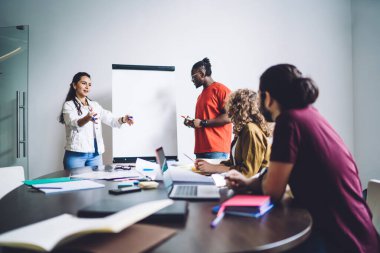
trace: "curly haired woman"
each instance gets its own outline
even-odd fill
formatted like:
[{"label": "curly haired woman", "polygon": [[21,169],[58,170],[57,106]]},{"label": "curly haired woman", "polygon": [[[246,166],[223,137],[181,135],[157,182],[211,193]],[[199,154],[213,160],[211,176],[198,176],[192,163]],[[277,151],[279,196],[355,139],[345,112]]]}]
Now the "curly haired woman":
[{"label": "curly haired woman", "polygon": [[268,138],[270,135],[270,131],[268,125],[259,110],[259,106],[257,93],[249,89],[240,89],[230,94],[226,107],[227,113],[233,124],[234,139],[231,144],[231,150],[230,159],[219,164],[211,164],[204,160],[197,159],[195,163],[197,169],[206,173],[221,173],[226,172],[232,169],[239,171],[247,177],[251,177],[257,173],[263,168],[268,166],[270,151],[270,145],[268,142]]}]

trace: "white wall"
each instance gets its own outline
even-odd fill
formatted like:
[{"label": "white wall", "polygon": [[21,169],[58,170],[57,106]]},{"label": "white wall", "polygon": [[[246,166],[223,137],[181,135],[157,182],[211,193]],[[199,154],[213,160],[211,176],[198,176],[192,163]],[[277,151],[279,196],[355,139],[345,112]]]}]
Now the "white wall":
[{"label": "white wall", "polygon": [[367,187],[368,180],[373,178],[380,179],[380,147],[378,133],[380,126],[380,113],[379,115],[380,101],[379,97],[380,91],[380,1],[372,0],[353,0],[352,10],[353,30],[353,52],[354,86],[355,100],[354,102],[355,108],[354,112],[355,116],[355,153],[363,186]]},{"label": "white wall", "polygon": [[[195,62],[206,56],[211,60],[214,79],[223,83],[233,89],[244,87],[257,88],[259,75],[270,65],[286,62],[292,63],[314,78],[319,85],[321,93],[317,106],[342,136],[353,151],[353,101],[351,26],[351,3],[346,0],[322,0],[314,1],[292,0],[224,0],[194,1],[150,0],[131,1],[121,0],[108,1],[102,0],[0,0],[0,26],[30,24],[29,92],[30,146],[30,167],[31,178],[62,169],[64,138],[64,128],[56,121],[72,77],[77,71],[86,71],[92,74],[93,90],[91,97],[111,110],[111,64],[174,65],[176,69],[177,113],[193,115],[196,98],[200,91],[195,89],[190,80],[190,69]],[[183,152],[192,154],[194,142],[192,130],[177,122],[180,159]],[[111,129],[104,129],[106,151],[104,161],[110,163],[112,156]]]}]

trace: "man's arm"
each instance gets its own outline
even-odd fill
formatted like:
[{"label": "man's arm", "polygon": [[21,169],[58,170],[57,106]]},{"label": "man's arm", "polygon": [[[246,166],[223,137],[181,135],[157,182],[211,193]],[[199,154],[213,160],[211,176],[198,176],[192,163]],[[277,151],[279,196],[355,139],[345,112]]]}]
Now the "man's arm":
[{"label": "man's arm", "polygon": [[227,185],[232,188],[239,190],[243,189],[250,190],[254,193],[259,194],[269,195],[274,202],[281,200],[285,192],[286,186],[288,183],[289,177],[294,165],[289,163],[274,162],[270,162],[270,164],[266,174],[262,178],[254,176],[248,179],[246,178],[240,173],[236,171],[232,171],[226,176],[227,181]]},{"label": "man's arm", "polygon": [[269,195],[273,201],[280,201],[285,193],[286,186],[288,183],[289,177],[294,165],[290,163],[274,162],[270,162],[269,168],[267,173],[262,180],[261,184],[261,188],[264,195]]},{"label": "man's arm", "polygon": [[[231,123],[231,121],[227,114],[228,113],[224,113],[219,115],[215,118],[213,119],[205,119],[207,122],[204,127],[213,127],[222,126],[226,124]],[[203,127],[201,124],[202,119],[194,119],[194,126],[195,128],[199,128]]]}]

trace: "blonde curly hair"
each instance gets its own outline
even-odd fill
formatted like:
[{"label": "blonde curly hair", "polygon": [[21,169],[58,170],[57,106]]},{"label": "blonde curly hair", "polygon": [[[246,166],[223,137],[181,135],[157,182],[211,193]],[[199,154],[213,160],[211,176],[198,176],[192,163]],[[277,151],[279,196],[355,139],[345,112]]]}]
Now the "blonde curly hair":
[{"label": "blonde curly hair", "polygon": [[271,134],[270,128],[259,110],[259,104],[258,97],[257,93],[252,90],[248,89],[238,89],[238,90],[230,94],[226,106],[227,113],[233,124],[233,131],[235,135],[238,135],[242,128],[250,122],[252,122],[259,126],[266,136],[269,137]]}]

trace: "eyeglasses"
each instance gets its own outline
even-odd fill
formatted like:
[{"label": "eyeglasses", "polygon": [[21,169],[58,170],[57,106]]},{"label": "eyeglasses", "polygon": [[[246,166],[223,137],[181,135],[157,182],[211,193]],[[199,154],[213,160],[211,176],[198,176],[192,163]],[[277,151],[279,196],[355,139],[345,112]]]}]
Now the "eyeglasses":
[{"label": "eyeglasses", "polygon": [[136,166],[132,165],[118,165],[116,166],[115,166],[114,170],[132,170],[130,169]]},{"label": "eyeglasses", "polygon": [[194,77],[200,72],[198,71],[192,75],[191,76],[191,80],[194,81]]}]

